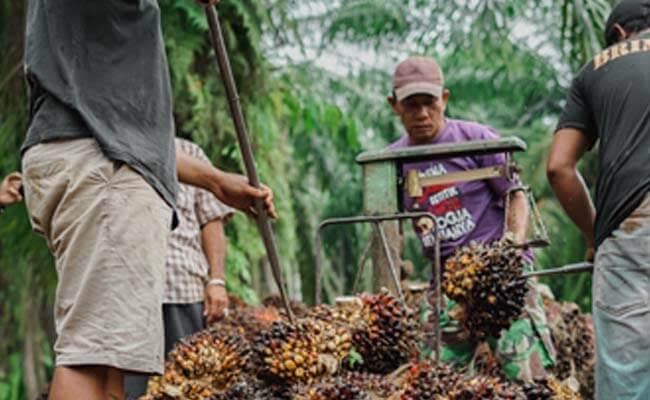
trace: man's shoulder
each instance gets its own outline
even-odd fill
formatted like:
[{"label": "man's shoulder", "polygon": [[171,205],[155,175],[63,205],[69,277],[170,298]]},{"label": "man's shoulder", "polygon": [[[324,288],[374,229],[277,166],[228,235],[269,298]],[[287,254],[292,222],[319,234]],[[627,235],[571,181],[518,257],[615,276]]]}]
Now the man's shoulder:
[{"label": "man's shoulder", "polygon": [[452,119],[447,120],[448,127],[447,127],[450,133],[449,137],[450,141],[460,141],[481,140],[496,139],[501,136],[491,127],[474,121]]},{"label": "man's shoulder", "polygon": [[399,139],[390,144],[387,148],[388,150],[404,148],[409,146],[409,139],[408,135],[404,135]]}]

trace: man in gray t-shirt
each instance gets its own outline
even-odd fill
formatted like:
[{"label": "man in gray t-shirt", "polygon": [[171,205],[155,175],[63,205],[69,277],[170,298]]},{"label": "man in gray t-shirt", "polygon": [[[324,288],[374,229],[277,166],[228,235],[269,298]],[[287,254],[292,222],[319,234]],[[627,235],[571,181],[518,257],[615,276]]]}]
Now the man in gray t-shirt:
[{"label": "man in gray t-shirt", "polygon": [[[554,134],[547,167],[549,181],[562,206],[583,235],[588,249],[588,258],[594,258],[592,305],[596,341],[595,392],[598,400],[620,399],[633,400],[650,399],[650,118],[650,0],[623,0],[613,7],[605,27],[605,39],[607,46],[584,65],[571,84],[566,103]],[[577,165],[586,152],[595,148],[598,143],[598,178],[595,190],[595,207]]]},{"label": "man in gray t-shirt", "polygon": [[58,400],[123,398],[123,370],[149,374],[163,372],[162,303],[166,239],[174,218],[178,180],[207,189],[227,205],[248,211],[254,198],[264,199],[269,214],[275,217],[270,190],[252,188],[244,177],[226,173],[175,151],[170,82],[160,23],[160,12],[156,0],[122,1],[29,0],[27,16],[25,70],[30,92],[31,120],[22,151],[26,203],[33,229],[44,236],[55,259],[58,281],[55,303],[56,342],[54,347],[56,366],[51,387],[51,398]]}]

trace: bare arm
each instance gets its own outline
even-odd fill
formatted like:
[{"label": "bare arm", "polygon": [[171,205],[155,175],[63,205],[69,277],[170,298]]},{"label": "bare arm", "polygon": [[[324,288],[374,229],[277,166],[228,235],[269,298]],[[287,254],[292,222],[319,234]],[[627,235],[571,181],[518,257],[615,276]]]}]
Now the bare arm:
[{"label": "bare arm", "polygon": [[513,232],[516,243],[522,243],[526,241],[528,228],[529,214],[530,211],[528,201],[525,192],[521,190],[517,190],[508,194],[510,196],[508,213],[507,218],[507,225],[508,231]]},{"label": "bare arm", "polygon": [[273,193],[268,187],[256,188],[250,185],[245,177],[241,175],[224,172],[214,167],[208,163],[197,159],[177,149],[176,153],[178,178],[183,183],[199,187],[209,191],[225,204],[248,213],[252,210],[254,199],[258,198],[263,200],[268,214],[273,218],[277,218],[277,214],[273,203]]},{"label": "bare arm", "polygon": [[560,203],[571,219],[578,227],[585,238],[588,248],[593,249],[595,242],[594,235],[595,209],[583,178],[577,169],[577,163],[587,150],[593,145],[593,141],[581,131],[570,128],[564,128],[555,133],[550,152],[547,165],[547,177]]},{"label": "bare arm", "polygon": [[[223,222],[220,218],[207,223],[201,230],[202,247],[209,266],[210,279],[220,279],[225,281],[225,265],[227,241],[224,232]],[[221,318],[228,305],[228,300],[226,287],[218,285],[208,285],[205,289],[205,298],[204,302],[208,325],[214,323]]]}]

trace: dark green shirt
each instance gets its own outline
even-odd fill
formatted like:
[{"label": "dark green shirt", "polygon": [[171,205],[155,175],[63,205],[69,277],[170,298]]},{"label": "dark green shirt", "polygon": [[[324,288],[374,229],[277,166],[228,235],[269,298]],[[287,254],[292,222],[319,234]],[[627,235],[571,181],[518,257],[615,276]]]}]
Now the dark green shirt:
[{"label": "dark green shirt", "polygon": [[126,163],[143,176],[173,208],[176,203],[177,182],[170,82],[160,22],[160,11],[156,0],[29,0],[27,18],[25,64],[27,80],[30,90],[31,120],[22,151],[40,142],[83,137],[94,137],[107,158]]},{"label": "dark green shirt", "polygon": [[650,188],[650,34],[638,37],[611,46],[595,56],[593,60],[586,64],[573,82],[564,111],[557,128],[575,128],[599,142],[599,174],[596,191],[596,241],[598,246],[608,237],[640,203]]}]

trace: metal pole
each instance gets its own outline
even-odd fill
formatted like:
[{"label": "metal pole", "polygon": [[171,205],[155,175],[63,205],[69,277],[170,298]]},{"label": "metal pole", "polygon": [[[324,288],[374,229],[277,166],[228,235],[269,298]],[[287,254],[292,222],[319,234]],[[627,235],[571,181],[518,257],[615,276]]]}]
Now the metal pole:
[{"label": "metal pole", "polygon": [[522,277],[526,278],[555,275],[571,273],[576,273],[587,272],[592,273],[594,268],[594,264],[587,262],[580,262],[582,263],[570,264],[562,267],[537,271],[533,271],[528,273],[524,273]]},{"label": "metal pole", "polygon": [[380,222],[375,222],[373,225],[378,233],[385,255],[387,258],[389,263],[390,275],[395,288],[402,306],[406,307],[406,304],[404,296],[397,273],[393,257],[390,250],[385,232]]},{"label": "metal pole", "polygon": [[440,241],[439,229],[436,221],[434,219],[435,224],[434,237],[434,271],[435,277],[434,281],[435,299],[434,313],[436,322],[434,327],[435,333],[435,356],[434,360],[436,365],[440,363],[441,341],[440,314],[442,307],[442,290],[441,286],[442,270],[441,264]]},{"label": "metal pole", "polygon": [[[220,73],[227,95],[230,112],[235,126],[240,149],[249,181],[252,186],[260,188],[260,184],[253,157],[252,150],[237,90],[234,80],[217,12],[214,6],[205,6],[204,10],[209,24],[211,41],[216,55]],[[274,237],[269,218],[264,207],[262,200],[256,198],[255,209],[257,213],[257,222],[266,250],[270,265],[290,322],[293,323],[295,319],[284,287],[282,273]]]},{"label": "metal pole", "polygon": [[423,211],[417,212],[406,212],[394,214],[388,214],[369,216],[358,216],[333,218],[322,221],[317,228],[315,242],[316,261],[315,276],[315,298],[316,304],[320,304],[322,299],[321,291],[322,289],[321,281],[322,273],[322,244],[321,233],[324,228],[331,225],[366,223],[397,220],[398,221],[423,217],[426,217],[432,220],[435,226],[436,222],[435,217],[432,213]]},{"label": "metal pole", "polygon": [[358,292],[358,288],[362,278],[365,271],[365,267],[367,260],[368,254],[371,248],[372,242],[374,239],[372,234],[371,234],[365,247],[362,253],[359,264],[357,268],[357,274],[356,274],[352,289],[352,293],[355,294]]}]

